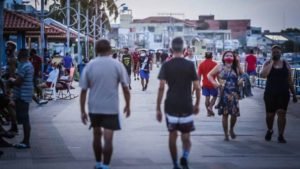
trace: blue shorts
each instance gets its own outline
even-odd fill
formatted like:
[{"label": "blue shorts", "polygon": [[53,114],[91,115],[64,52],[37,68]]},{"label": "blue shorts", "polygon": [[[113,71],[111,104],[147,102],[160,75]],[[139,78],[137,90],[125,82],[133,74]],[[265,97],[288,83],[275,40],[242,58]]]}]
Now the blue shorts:
[{"label": "blue shorts", "polygon": [[149,73],[150,75],[149,71],[141,70],[140,71],[140,77],[143,79],[149,79]]},{"label": "blue shorts", "polygon": [[210,96],[217,97],[218,95],[218,90],[214,88],[208,88],[202,87],[202,95],[205,96]]},{"label": "blue shorts", "polygon": [[256,76],[257,74],[255,70],[251,71],[247,71],[247,74],[250,76]]}]

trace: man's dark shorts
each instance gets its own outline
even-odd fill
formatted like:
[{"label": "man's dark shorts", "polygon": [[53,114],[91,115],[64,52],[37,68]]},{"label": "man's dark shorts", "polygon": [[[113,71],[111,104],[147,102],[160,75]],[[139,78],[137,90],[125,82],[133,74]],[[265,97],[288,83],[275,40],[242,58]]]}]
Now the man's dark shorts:
[{"label": "man's dark shorts", "polygon": [[176,116],[172,115],[166,114],[166,122],[169,133],[170,132],[176,131],[180,131],[182,133],[189,133],[195,130],[195,128],[193,118],[193,114],[181,117]]},{"label": "man's dark shorts", "polygon": [[24,101],[20,99],[18,99],[15,101],[16,107],[16,112],[17,120],[19,124],[26,124],[30,122],[29,117],[29,103]]},{"label": "man's dark shorts", "polygon": [[218,89],[214,88],[210,88],[202,87],[202,95],[205,96],[210,96],[217,97],[218,95]]},{"label": "man's dark shorts", "polygon": [[256,76],[257,74],[258,73],[254,70],[252,71],[247,71],[247,74],[250,76]]},{"label": "man's dark shorts", "polygon": [[113,130],[120,130],[121,128],[120,123],[119,116],[118,114],[114,115],[110,115],[98,114],[89,113],[89,115],[91,123],[91,127],[102,127],[106,129]]}]

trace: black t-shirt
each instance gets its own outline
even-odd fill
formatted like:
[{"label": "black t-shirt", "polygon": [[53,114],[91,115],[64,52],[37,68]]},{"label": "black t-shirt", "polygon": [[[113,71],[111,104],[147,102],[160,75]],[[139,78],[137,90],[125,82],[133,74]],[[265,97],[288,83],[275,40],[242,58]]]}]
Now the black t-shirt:
[{"label": "black t-shirt", "polygon": [[161,62],[166,62],[164,61],[168,58],[168,54],[164,52],[163,54],[162,52],[161,58]]},{"label": "black t-shirt", "polygon": [[174,58],[162,65],[158,78],[158,79],[162,80],[166,80],[168,87],[167,96],[165,102],[165,113],[176,116],[187,116],[193,113],[192,90],[192,82],[198,79],[196,71],[192,62],[187,60],[183,58]]},{"label": "black t-shirt", "polygon": [[129,54],[124,54],[122,58],[122,62],[127,70],[130,70],[131,68],[132,62],[131,55]]}]

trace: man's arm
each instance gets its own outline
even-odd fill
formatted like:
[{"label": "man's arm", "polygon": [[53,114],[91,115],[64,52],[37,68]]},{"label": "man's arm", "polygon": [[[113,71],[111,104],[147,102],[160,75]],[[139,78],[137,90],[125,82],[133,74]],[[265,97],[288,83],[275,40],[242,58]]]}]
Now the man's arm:
[{"label": "man's arm", "polygon": [[81,119],[83,124],[86,125],[88,120],[87,114],[85,110],[85,106],[87,93],[87,89],[83,89],[81,90],[80,99],[80,103],[81,115]]},{"label": "man's arm", "polygon": [[161,104],[164,93],[165,83],[166,83],[165,80],[160,80],[158,91],[157,102],[157,106],[156,108],[157,112],[156,117],[159,122],[163,121],[162,120]]},{"label": "man's arm", "polygon": [[122,87],[125,100],[124,114],[126,114],[126,117],[129,117],[131,113],[130,106],[130,91],[128,86],[124,86]]}]

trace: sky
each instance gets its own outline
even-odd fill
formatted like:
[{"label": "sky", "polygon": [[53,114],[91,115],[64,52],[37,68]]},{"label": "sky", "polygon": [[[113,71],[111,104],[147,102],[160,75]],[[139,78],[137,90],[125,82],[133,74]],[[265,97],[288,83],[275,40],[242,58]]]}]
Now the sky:
[{"label": "sky", "polygon": [[150,16],[159,16],[159,13],[170,13],[185,14],[183,15],[173,15],[180,19],[197,19],[199,15],[206,15],[211,14],[215,15],[215,19],[251,19],[251,26],[262,27],[263,30],[279,31],[286,28],[294,27],[300,28],[300,0],[117,0],[117,4],[125,3],[132,11],[134,19],[141,19]]}]

